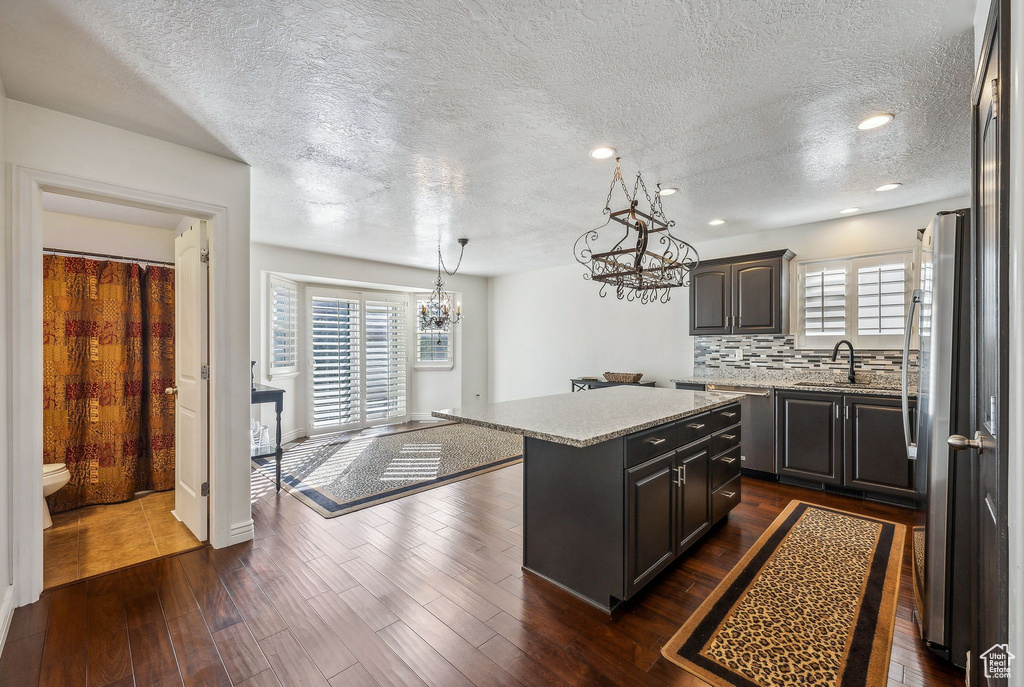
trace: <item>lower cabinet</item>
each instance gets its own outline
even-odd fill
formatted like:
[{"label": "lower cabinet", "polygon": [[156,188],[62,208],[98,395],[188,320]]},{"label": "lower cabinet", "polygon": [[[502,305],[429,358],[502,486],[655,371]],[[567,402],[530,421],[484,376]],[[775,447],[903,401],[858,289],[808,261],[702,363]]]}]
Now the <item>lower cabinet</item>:
[{"label": "lower cabinet", "polygon": [[[857,394],[836,394],[817,392],[796,392],[779,390],[776,394],[776,448],[780,475],[810,481],[902,497],[914,496],[915,462],[909,458],[904,440],[901,399],[891,397],[875,397]],[[911,402],[912,413],[916,404]]]},{"label": "lower cabinet", "polygon": [[643,586],[675,558],[676,548],[676,524],[673,516],[678,499],[676,495],[676,452],[672,451],[626,471],[627,507],[627,585],[629,594]]},{"label": "lower cabinet", "polygon": [[706,438],[692,447],[680,449],[676,454],[675,465],[678,496],[675,510],[676,520],[675,553],[679,554],[685,549],[710,526],[709,509],[709,481],[710,442]]},{"label": "lower cabinet", "polygon": [[842,395],[823,393],[778,391],[776,395],[777,402],[776,423],[776,451],[779,474],[829,484],[840,485],[842,481],[843,428],[841,419]]}]

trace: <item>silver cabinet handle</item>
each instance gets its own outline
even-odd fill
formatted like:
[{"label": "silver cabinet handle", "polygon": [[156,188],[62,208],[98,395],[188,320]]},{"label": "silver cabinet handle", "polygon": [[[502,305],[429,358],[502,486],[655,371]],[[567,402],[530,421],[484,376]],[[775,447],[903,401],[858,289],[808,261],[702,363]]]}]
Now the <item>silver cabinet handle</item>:
[{"label": "silver cabinet handle", "polygon": [[722,416],[729,418],[735,417],[737,413],[731,412],[721,412]]},{"label": "silver cabinet handle", "polygon": [[727,457],[729,458],[723,458],[722,461],[723,463],[730,464],[734,463],[736,459],[731,457]]},{"label": "silver cabinet handle", "polygon": [[649,439],[648,441],[651,445],[655,445],[656,446],[661,444],[665,442],[667,440],[663,438],[656,438],[654,439]]},{"label": "silver cabinet handle", "polygon": [[736,438],[736,435],[726,434],[722,434],[721,436],[723,439],[730,440],[730,441]]},{"label": "silver cabinet handle", "polygon": [[681,466],[674,468],[677,474],[677,480],[674,481],[676,485],[681,488],[685,483],[685,465]]},{"label": "silver cabinet handle", "polygon": [[697,430],[703,429],[706,425],[702,423],[695,423],[688,426],[692,429]]},{"label": "silver cabinet handle", "polygon": [[736,494],[736,492],[722,492],[722,495],[727,498],[733,498]]},{"label": "silver cabinet handle", "polygon": [[686,484],[686,463],[681,466],[681,486]]}]

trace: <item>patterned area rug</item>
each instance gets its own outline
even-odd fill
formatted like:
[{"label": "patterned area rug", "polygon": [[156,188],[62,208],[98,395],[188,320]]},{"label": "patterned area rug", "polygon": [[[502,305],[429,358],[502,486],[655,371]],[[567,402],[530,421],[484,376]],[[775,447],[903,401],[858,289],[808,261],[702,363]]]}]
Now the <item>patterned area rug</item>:
[{"label": "patterned area rug", "polygon": [[894,628],[906,526],[898,524],[793,500],[661,651],[667,659],[715,686],[773,687],[787,685],[866,687],[886,684]]},{"label": "patterned area rug", "polygon": [[[347,433],[324,435],[294,444],[284,452],[282,460],[282,486],[323,516],[329,518],[518,462],[522,459],[523,443],[521,436],[476,426],[454,423],[379,436]],[[254,468],[269,479],[274,480],[275,464],[273,457],[252,460]]]}]

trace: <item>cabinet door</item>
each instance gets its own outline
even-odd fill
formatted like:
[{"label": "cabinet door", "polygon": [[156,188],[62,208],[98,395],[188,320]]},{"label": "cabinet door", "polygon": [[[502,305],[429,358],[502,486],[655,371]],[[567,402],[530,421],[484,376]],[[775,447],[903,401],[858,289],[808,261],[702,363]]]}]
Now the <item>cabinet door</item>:
[{"label": "cabinet door", "polygon": [[706,440],[696,447],[677,452],[675,479],[679,497],[676,504],[677,531],[676,538],[677,542],[676,553],[680,553],[699,537],[710,524],[709,513],[709,501],[710,443]]},{"label": "cabinet door", "polygon": [[783,333],[782,258],[774,258],[761,260],[732,264],[732,332],[736,334],[762,334]]},{"label": "cabinet door", "polygon": [[731,332],[730,320],[731,310],[731,265],[700,265],[691,273],[690,296],[690,335],[698,335],[727,334]]},{"label": "cabinet door", "polygon": [[843,423],[840,417],[843,396],[837,394],[790,392],[778,391],[777,395],[776,434],[779,474],[812,481],[839,485],[842,481]]},{"label": "cabinet door", "polygon": [[[872,397],[846,396],[844,407],[846,447],[844,459],[846,483],[849,487],[906,496],[914,494],[915,461],[910,460],[906,449],[902,421],[902,408],[900,399]],[[912,416],[911,427],[916,426]]]},{"label": "cabinet door", "polygon": [[673,509],[675,505],[675,452],[670,452],[626,471],[627,505],[627,594],[631,594],[645,584],[673,560],[675,555],[675,540],[673,522]]}]

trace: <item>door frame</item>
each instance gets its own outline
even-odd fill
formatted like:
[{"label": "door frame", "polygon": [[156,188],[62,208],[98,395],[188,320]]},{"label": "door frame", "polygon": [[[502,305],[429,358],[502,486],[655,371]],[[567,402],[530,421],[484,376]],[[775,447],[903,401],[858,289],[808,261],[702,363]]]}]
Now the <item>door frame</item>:
[{"label": "door frame", "polygon": [[[12,575],[15,608],[37,600],[43,588],[43,528],[39,499],[42,492],[42,473],[39,467],[43,449],[43,356],[42,193],[50,192],[189,216],[208,221],[209,275],[210,394],[208,424],[210,472],[209,533],[216,532],[221,521],[228,522],[230,510],[229,434],[224,429],[218,430],[218,417],[227,417],[230,406],[226,389],[217,390],[217,361],[231,361],[224,337],[217,337],[217,292],[229,292],[227,252],[217,253],[217,245],[227,245],[227,209],[223,206],[12,164],[11,187],[10,278],[10,330],[19,334],[10,338],[11,348],[9,360],[11,436],[11,516],[13,536],[11,545]],[[232,533],[232,539],[251,539],[251,520],[248,532]]]}]

